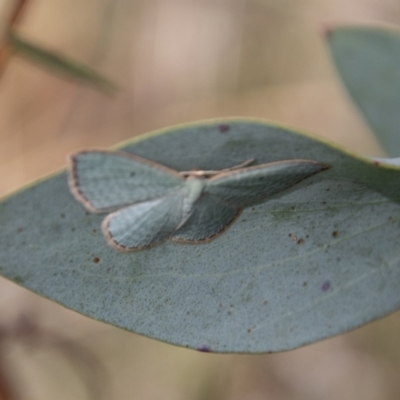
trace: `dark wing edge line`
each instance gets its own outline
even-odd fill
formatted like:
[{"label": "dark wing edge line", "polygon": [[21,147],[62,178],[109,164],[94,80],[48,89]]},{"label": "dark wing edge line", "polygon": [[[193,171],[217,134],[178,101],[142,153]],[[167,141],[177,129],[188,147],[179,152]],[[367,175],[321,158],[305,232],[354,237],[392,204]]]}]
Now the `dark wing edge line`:
[{"label": "dark wing edge line", "polygon": [[147,165],[172,174],[184,180],[185,180],[178,171],[158,163],[134,154],[118,150],[114,150],[100,149],[92,148],[94,149],[88,149],[80,150],[73,152],[69,154],[68,158],[76,158],[78,155],[88,153],[99,153],[122,156],[126,158],[131,159],[139,163],[145,164]]},{"label": "dark wing edge line", "polygon": [[101,227],[103,234],[104,235],[106,239],[108,244],[112,247],[122,252],[128,253],[129,252],[134,252],[139,251],[153,247],[158,245],[162,243],[162,242],[153,243],[146,246],[134,247],[130,247],[123,245],[120,244],[116,241],[114,239],[111,234],[109,230],[109,223],[111,219],[116,214],[120,212],[118,211],[115,212],[110,214],[105,217],[102,222]]},{"label": "dark wing edge line", "polygon": [[103,211],[96,208],[83,194],[79,187],[79,181],[77,171],[77,156],[84,152],[76,152],[68,155],[67,160],[69,173],[68,178],[68,184],[71,192],[75,199],[79,201],[87,210],[93,213],[102,213]]}]

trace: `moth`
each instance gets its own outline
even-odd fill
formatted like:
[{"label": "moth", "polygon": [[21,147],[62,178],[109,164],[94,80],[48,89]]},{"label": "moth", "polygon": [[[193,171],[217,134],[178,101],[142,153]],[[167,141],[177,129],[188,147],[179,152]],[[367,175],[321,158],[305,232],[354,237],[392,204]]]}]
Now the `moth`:
[{"label": "moth", "polygon": [[330,167],[318,161],[296,159],[251,166],[247,166],[248,162],[226,170],[216,171],[189,171],[179,172],[149,160],[121,151],[93,150],[83,150],[69,156],[69,186],[74,197],[89,211],[95,213],[108,213],[102,224],[102,232],[111,246],[121,251],[137,251],[161,244],[168,240],[179,242],[198,243],[208,241],[223,233],[238,217],[244,208],[256,205],[266,201],[272,196],[319,172]]}]

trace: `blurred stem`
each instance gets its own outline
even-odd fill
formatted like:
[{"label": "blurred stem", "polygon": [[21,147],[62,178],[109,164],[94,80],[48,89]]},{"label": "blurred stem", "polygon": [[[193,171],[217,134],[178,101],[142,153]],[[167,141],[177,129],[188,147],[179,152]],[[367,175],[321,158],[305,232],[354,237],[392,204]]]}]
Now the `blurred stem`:
[{"label": "blurred stem", "polygon": [[29,0],[15,0],[15,6],[9,18],[6,28],[4,40],[0,44],[0,80],[5,70],[8,63],[14,53],[12,48],[9,43],[9,38],[10,34],[15,27],[21,22],[26,10]]},{"label": "blurred stem", "polygon": [[13,12],[10,16],[8,25],[9,29],[11,29],[20,23],[26,10],[29,0],[16,0],[15,3],[15,7]]},{"label": "blurred stem", "polygon": [[108,94],[113,94],[117,89],[116,85],[115,85],[91,68],[74,60],[65,57],[53,51],[50,51],[40,47],[20,37],[13,32],[10,32],[8,36],[8,44],[13,50],[21,56],[26,57],[29,61],[38,63],[42,66],[76,80],[80,80],[85,83],[94,85]]},{"label": "blurred stem", "polygon": [[2,76],[10,59],[14,52],[9,44],[6,41],[0,45],[0,80]]},{"label": "blurred stem", "polygon": [[17,398],[11,387],[9,380],[6,375],[3,367],[1,361],[0,363],[0,399],[3,400],[17,400]]},{"label": "blurred stem", "polygon": [[117,86],[90,67],[63,56],[54,51],[47,50],[28,41],[16,34],[15,26],[20,22],[27,5],[28,0],[18,0],[17,6],[10,18],[7,26],[3,43],[0,47],[0,77],[4,72],[9,61],[15,53],[26,58],[31,62],[36,62],[41,66],[52,70],[67,77],[92,85],[109,95],[115,94],[117,90]]},{"label": "blurred stem", "polygon": [[7,372],[5,366],[7,363],[4,356],[5,336],[8,334],[2,329],[0,329],[0,400],[17,400],[18,398],[15,393],[13,386],[11,383]]}]

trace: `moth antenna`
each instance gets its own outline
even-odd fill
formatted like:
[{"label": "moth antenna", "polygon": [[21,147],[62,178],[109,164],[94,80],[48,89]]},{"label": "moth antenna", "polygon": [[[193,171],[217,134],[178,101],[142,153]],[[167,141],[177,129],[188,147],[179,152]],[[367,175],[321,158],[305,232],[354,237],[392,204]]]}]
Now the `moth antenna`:
[{"label": "moth antenna", "polygon": [[243,168],[248,166],[254,162],[256,160],[253,158],[244,162],[231,167],[220,170],[201,170],[183,171],[179,172],[179,174],[185,177],[190,177],[188,176],[197,177],[202,177],[213,176],[217,175],[221,173],[228,172],[234,170]]}]

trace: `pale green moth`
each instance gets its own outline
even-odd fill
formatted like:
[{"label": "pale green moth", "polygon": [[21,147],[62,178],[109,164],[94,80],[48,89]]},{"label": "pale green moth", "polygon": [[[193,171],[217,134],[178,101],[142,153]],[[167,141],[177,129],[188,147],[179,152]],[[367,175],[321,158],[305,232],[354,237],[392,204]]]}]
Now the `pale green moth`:
[{"label": "pale green moth", "polygon": [[217,171],[195,171],[179,172],[164,166],[131,154],[118,151],[88,150],[74,153],[69,158],[70,173],[69,180],[71,192],[89,211],[96,213],[110,213],[102,222],[102,230],[109,243],[118,250],[133,251],[145,249],[162,243],[168,240],[196,243],[210,240],[222,233],[239,215],[243,209],[266,201],[269,197],[290,187],[308,177],[330,167],[325,164],[310,160],[288,160],[247,167],[248,162],[227,170]]}]

